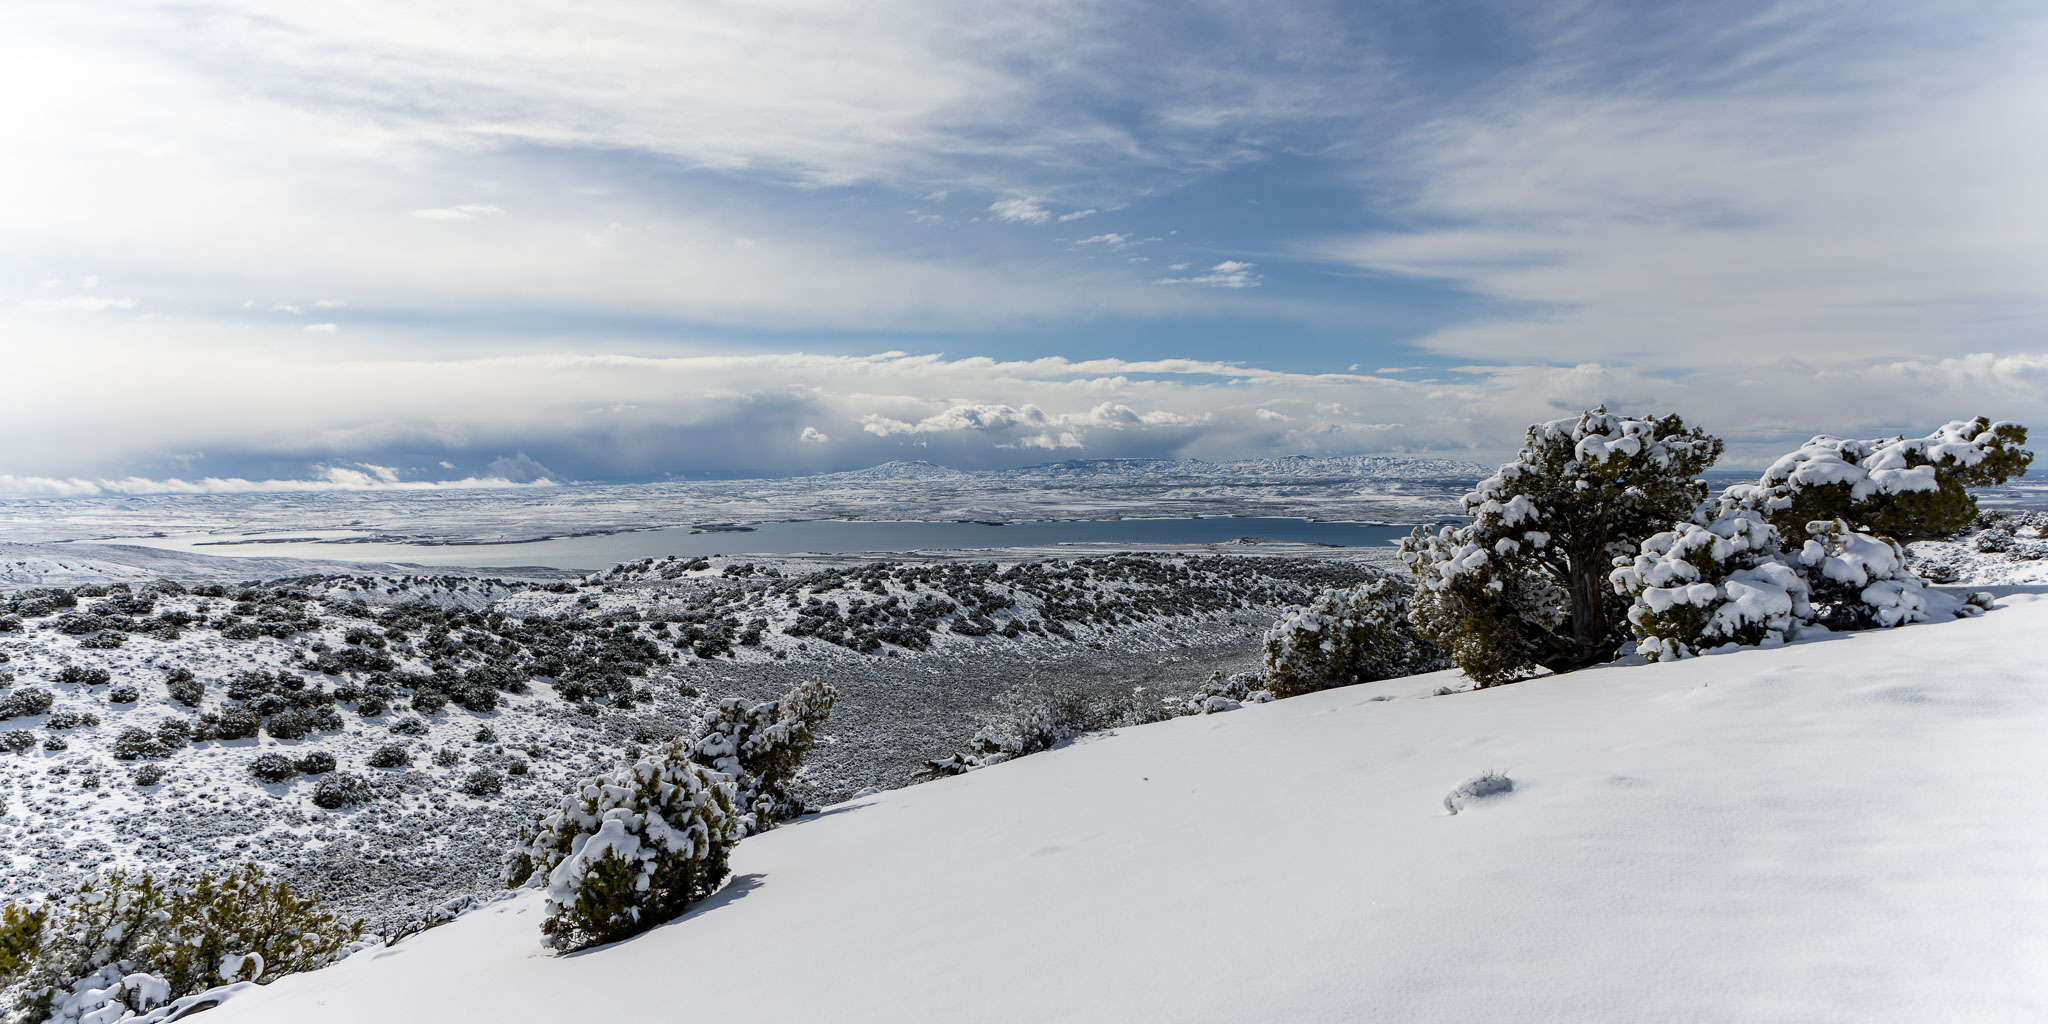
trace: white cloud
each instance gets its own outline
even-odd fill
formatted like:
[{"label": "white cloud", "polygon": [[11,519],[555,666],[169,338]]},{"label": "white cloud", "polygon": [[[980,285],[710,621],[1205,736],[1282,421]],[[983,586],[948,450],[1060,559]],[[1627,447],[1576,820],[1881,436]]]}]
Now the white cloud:
[{"label": "white cloud", "polygon": [[1130,240],[1130,234],[1114,233],[1105,233],[1081,239],[1076,244],[1080,245],[1103,244],[1114,248],[1121,247]]},{"label": "white cloud", "polygon": [[302,328],[305,332],[336,334],[340,329],[338,324],[329,322],[307,324]]},{"label": "white cloud", "polygon": [[1063,223],[1079,220],[1095,215],[1098,211],[1095,209],[1087,209],[1073,211],[1059,215],[1056,220]]},{"label": "white cloud", "polygon": [[1190,284],[1229,289],[1260,287],[1262,276],[1252,272],[1253,263],[1237,261],[1225,261],[1210,268],[1210,272],[1185,278],[1161,278],[1158,283],[1165,284]]},{"label": "white cloud", "polygon": [[101,495],[220,494],[278,492],[385,491],[415,491],[558,486],[553,480],[516,482],[497,477],[476,477],[447,481],[401,481],[383,467],[334,466],[317,469],[310,477],[259,479],[206,477],[197,479],[136,477],[102,478],[28,476],[0,474],[0,497],[83,497]]},{"label": "white cloud", "polygon": [[830,436],[812,426],[805,426],[799,437],[799,441],[811,443],[827,443],[832,440]]},{"label": "white cloud", "polygon": [[502,215],[504,211],[495,205],[485,204],[461,204],[454,207],[418,209],[410,211],[411,216],[424,219],[446,221],[471,220]]},{"label": "white cloud", "polygon": [[1039,203],[1037,199],[1030,197],[1012,197],[995,201],[987,209],[1000,220],[1017,223],[1044,224],[1049,220],[1051,215]]},{"label": "white cloud", "polygon": [[137,303],[133,297],[107,297],[88,295],[73,295],[55,299],[26,299],[17,303],[18,308],[31,312],[99,312],[111,310],[125,310],[134,308]]},{"label": "white cloud", "polygon": [[[1629,41],[1626,27],[1602,23],[1597,4],[1577,9],[1555,26],[1539,64],[1497,77],[1494,88],[1391,139],[1367,187],[1396,197],[1402,220],[1420,226],[1327,241],[1319,251],[1373,272],[1437,280],[1483,295],[1496,314],[1435,332],[1427,345],[1465,358],[1627,361],[1698,368],[1732,359],[1772,359],[1784,353],[1905,356],[1962,351],[2039,352],[2048,321],[2048,192],[2048,134],[2014,130],[2048,106],[2048,23],[2039,14],[1887,6],[1872,20],[1849,8],[1794,4],[1725,19],[1717,14],[1711,31]],[[1632,44],[1635,57],[1617,65],[1614,47]]]}]

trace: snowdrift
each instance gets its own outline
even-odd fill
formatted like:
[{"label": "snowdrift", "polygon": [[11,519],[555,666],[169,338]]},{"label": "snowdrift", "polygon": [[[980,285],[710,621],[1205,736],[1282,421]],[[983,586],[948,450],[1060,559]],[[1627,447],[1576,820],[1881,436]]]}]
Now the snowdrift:
[{"label": "snowdrift", "polygon": [[[541,946],[538,893],[526,891],[403,942],[236,997],[205,1020],[283,1022],[853,1021],[1822,1020],[2000,1020],[2048,1018],[2048,672],[2038,654],[2048,600],[2017,596],[1986,617],[1648,666],[1610,667],[1484,691],[1430,696],[1451,674],[1386,681],[1126,731],[960,777],[856,801],[743,843],[727,887],[683,919],[624,943],[562,957]],[[1466,786],[1494,770],[1512,783]]]}]

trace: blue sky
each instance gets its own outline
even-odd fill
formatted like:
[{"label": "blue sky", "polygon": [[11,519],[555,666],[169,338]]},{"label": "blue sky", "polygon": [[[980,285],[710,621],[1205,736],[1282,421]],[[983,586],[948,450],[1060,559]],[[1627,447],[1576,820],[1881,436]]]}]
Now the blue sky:
[{"label": "blue sky", "polygon": [[650,479],[697,472],[787,474],[917,458],[981,467],[1095,456],[1230,457],[1370,452],[1505,456],[1526,424],[1595,404],[1684,414],[1730,439],[1732,461],[1753,463],[1813,433],[1919,432],[1976,413],[2035,422],[2048,407],[2048,135],[2048,18],[2028,4],[1037,3],[412,4],[362,0],[290,5],[218,2],[22,6],[0,36],[0,86],[27,100],[1,109],[0,342],[18,373],[0,412],[0,494]]}]

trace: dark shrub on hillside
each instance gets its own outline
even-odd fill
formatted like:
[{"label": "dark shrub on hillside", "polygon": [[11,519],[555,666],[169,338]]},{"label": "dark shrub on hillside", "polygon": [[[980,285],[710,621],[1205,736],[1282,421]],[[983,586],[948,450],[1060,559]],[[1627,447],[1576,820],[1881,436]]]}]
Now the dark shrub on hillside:
[{"label": "dark shrub on hillside", "polygon": [[52,678],[58,683],[91,687],[109,684],[111,677],[107,670],[74,666],[66,666]]},{"label": "dark shrub on hillside", "polygon": [[67,711],[54,712],[46,721],[46,729],[68,729],[90,727],[100,725],[100,719],[95,713],[87,712]]},{"label": "dark shrub on hillside", "polygon": [[501,793],[503,789],[503,778],[496,772],[487,768],[478,768],[469,774],[461,784],[461,791],[472,796],[486,796]]},{"label": "dark shrub on hillside", "polygon": [[110,630],[103,630],[81,639],[79,646],[84,649],[105,650],[117,648],[123,645],[126,641],[126,636],[122,633]]},{"label": "dark shrub on hillside", "polygon": [[144,764],[137,769],[132,778],[133,784],[138,787],[145,787],[157,785],[163,780],[166,771],[161,765],[153,764]]},{"label": "dark shrub on hillside", "polygon": [[172,700],[190,707],[198,707],[203,699],[205,691],[205,684],[197,679],[190,670],[180,667],[168,670],[166,674],[166,684],[168,693]]},{"label": "dark shrub on hillside", "polygon": [[336,773],[323,778],[314,789],[313,802],[319,807],[330,810],[367,803],[374,799],[374,791],[368,782],[357,776],[346,773]]},{"label": "dark shrub on hillside", "polygon": [[31,730],[21,729],[0,732],[0,748],[12,753],[24,753],[33,749],[36,744],[35,734]]},{"label": "dark shrub on hillside", "polygon": [[425,736],[430,730],[426,723],[417,718],[406,718],[393,723],[389,727],[392,732],[402,735],[413,736]]},{"label": "dark shrub on hillside", "polygon": [[224,740],[234,740],[254,737],[261,725],[261,718],[247,704],[231,703],[222,707],[218,712],[201,714],[198,738]]},{"label": "dark shrub on hillside", "polygon": [[0,699],[0,720],[42,714],[48,711],[54,702],[54,697],[47,691],[31,687],[24,687]]},{"label": "dark shrub on hillside", "polygon": [[158,724],[155,732],[156,740],[168,750],[181,749],[193,740],[193,726],[185,719],[168,719]]},{"label": "dark shrub on hillside", "polygon": [[301,739],[313,731],[313,725],[305,713],[294,709],[287,709],[271,716],[265,724],[265,731],[271,736],[278,739]]},{"label": "dark shrub on hillside", "polygon": [[139,690],[133,686],[124,685],[115,687],[108,692],[107,697],[111,703],[128,704],[133,704],[138,702],[140,698]]},{"label": "dark shrub on hillside", "polygon": [[334,771],[337,766],[336,760],[332,754],[322,751],[313,751],[299,758],[296,764],[300,773],[308,775],[318,775]]},{"label": "dark shrub on hillside", "polygon": [[266,783],[280,783],[286,781],[299,774],[299,769],[293,761],[282,754],[266,753],[256,758],[251,764],[249,770],[252,775]]},{"label": "dark shrub on hillside", "polygon": [[152,732],[139,727],[130,727],[122,730],[110,744],[109,751],[114,758],[122,760],[133,760],[139,758],[154,758],[166,756],[170,752]]},{"label": "dark shrub on hillside", "polygon": [[379,747],[370,754],[367,763],[370,767],[384,769],[394,769],[408,767],[412,762],[410,752],[404,747],[393,743]]}]

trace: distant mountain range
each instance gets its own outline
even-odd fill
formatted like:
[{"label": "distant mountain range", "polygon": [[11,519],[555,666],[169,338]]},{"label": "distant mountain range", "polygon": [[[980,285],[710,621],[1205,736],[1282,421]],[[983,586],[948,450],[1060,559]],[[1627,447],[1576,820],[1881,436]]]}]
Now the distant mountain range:
[{"label": "distant mountain range", "polygon": [[1474,481],[1487,474],[1490,468],[1464,460],[1366,455],[1327,457],[1295,456],[1213,462],[1195,459],[1080,459],[1012,469],[963,471],[920,460],[894,461],[865,469],[821,475],[818,479],[858,483],[878,482],[1064,484],[1149,485],[1254,481],[1265,483],[1358,480],[1407,481]]}]

